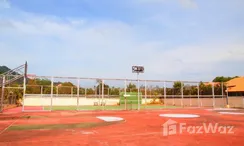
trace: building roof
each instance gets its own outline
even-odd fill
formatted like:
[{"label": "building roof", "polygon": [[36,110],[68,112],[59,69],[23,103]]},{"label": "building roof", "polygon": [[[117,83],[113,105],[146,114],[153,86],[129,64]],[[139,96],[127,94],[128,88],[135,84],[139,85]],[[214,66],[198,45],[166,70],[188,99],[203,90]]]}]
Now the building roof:
[{"label": "building roof", "polygon": [[228,92],[244,92],[244,77],[237,77],[239,78],[235,78],[227,82],[228,90]]},{"label": "building roof", "polygon": [[219,82],[205,82],[204,84],[205,86],[212,85],[210,86],[215,85],[213,86],[221,85],[221,83]]}]

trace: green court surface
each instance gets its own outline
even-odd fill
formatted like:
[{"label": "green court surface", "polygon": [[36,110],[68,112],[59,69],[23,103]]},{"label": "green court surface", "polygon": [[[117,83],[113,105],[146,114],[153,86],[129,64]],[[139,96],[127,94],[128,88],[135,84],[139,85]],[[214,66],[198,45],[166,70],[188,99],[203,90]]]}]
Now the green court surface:
[{"label": "green court surface", "polygon": [[40,124],[36,125],[37,124],[31,125],[13,125],[8,128],[8,131],[12,131],[29,130],[34,130],[47,129],[51,130],[60,129],[66,129],[83,128],[92,128],[97,127],[106,126],[119,123],[120,122],[104,122],[102,123],[81,123],[65,124],[42,124],[44,125]]},{"label": "green court surface", "polygon": [[[62,110],[134,110],[138,109],[138,105],[136,104],[129,104],[129,106],[128,104],[126,108],[125,105],[119,105],[115,106],[111,105],[103,106],[92,106],[88,105],[80,106],[76,107],[78,106],[54,106],[51,108],[50,106],[44,107],[44,110],[51,110],[55,111]],[[180,108],[176,106],[172,106],[156,105],[140,105],[140,108],[141,110],[146,109],[144,110],[149,109],[157,109],[174,108]]]}]

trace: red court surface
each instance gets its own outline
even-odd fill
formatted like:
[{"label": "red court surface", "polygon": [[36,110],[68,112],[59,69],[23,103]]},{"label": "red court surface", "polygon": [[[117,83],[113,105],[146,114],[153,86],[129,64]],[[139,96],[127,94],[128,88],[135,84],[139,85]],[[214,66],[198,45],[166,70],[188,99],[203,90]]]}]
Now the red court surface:
[{"label": "red court surface", "polygon": [[[63,146],[83,145],[88,146],[160,146],[164,145],[171,146],[226,146],[230,145],[239,146],[244,146],[244,115],[224,115],[217,112],[219,111],[210,111],[203,109],[194,109],[192,108],[188,109],[172,109],[143,111],[106,111],[76,112],[66,111],[38,113],[24,113],[0,114],[0,146],[26,146],[30,145],[47,146],[52,146],[56,145]],[[114,124],[99,127],[85,128],[52,129],[24,130],[8,130],[12,126],[24,125],[53,124],[64,124],[88,122],[105,122],[95,117],[98,116],[108,116],[121,117],[125,121]],[[210,124],[208,123],[217,124],[222,127],[229,127],[224,134],[219,132],[225,132],[223,128],[218,131],[207,133],[202,128],[202,133],[196,133],[198,129],[194,132],[193,128],[188,131],[186,129],[180,132],[179,127],[180,123],[185,123],[187,127],[198,127],[203,125],[203,123]],[[170,135],[165,135],[163,124],[170,119],[175,121],[177,129],[176,134]],[[196,118],[172,118],[160,117],[159,114],[196,114],[201,117]],[[22,118],[30,116],[36,118]],[[241,110],[231,112],[244,112]],[[233,129],[229,129],[230,127],[228,126],[233,126]],[[229,130],[232,133],[228,133]]]}]

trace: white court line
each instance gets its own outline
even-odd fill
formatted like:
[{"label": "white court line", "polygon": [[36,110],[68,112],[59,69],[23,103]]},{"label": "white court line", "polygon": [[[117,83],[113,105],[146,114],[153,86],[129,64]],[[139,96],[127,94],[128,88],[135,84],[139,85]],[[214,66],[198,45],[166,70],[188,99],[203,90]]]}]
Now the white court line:
[{"label": "white court line", "polygon": [[163,117],[177,118],[196,118],[201,117],[199,115],[189,114],[161,114],[158,116]]},{"label": "white court line", "polygon": [[215,108],[213,109],[206,109],[204,110],[211,111],[221,110],[230,111],[235,111],[240,109],[227,108]]},{"label": "white court line", "polygon": [[97,116],[99,117],[95,117],[97,118],[104,121],[108,122],[121,121],[125,119],[118,117],[104,116]]},{"label": "white court line", "polygon": [[20,116],[8,126],[3,130],[0,132],[0,135],[5,132],[5,131],[15,123],[22,117],[26,115],[21,115],[23,116]]},{"label": "white court line", "polygon": [[221,114],[236,115],[244,115],[244,113],[231,112],[218,112]]}]

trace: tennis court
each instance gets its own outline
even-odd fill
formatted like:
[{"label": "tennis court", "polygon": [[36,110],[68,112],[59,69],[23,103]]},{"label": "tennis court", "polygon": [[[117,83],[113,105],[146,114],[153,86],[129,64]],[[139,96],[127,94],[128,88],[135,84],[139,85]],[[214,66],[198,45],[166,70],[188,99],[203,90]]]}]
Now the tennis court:
[{"label": "tennis court", "polygon": [[[207,142],[209,146],[216,145],[229,145],[242,146],[244,143],[242,139],[244,134],[244,111],[241,109],[216,109],[194,108],[166,108],[161,110],[121,111],[64,111],[42,112],[34,112],[28,113],[18,112],[14,113],[6,112],[0,115],[1,120],[0,125],[1,132],[0,137],[0,145],[18,145],[22,146],[27,145],[96,145],[100,146],[115,145],[163,145],[179,145],[183,146],[196,145],[204,146]],[[176,130],[176,133],[171,135],[165,135],[165,125],[173,121],[179,125],[185,122],[185,127],[192,127],[202,125],[203,123],[210,124],[218,124],[219,127],[224,127],[233,126],[233,129],[228,128],[225,134],[222,128],[222,130],[218,128],[215,131],[210,129],[209,133],[196,133],[191,129],[186,128],[181,132]],[[198,115],[198,117],[191,118],[183,117],[161,117],[166,114]]]}]

